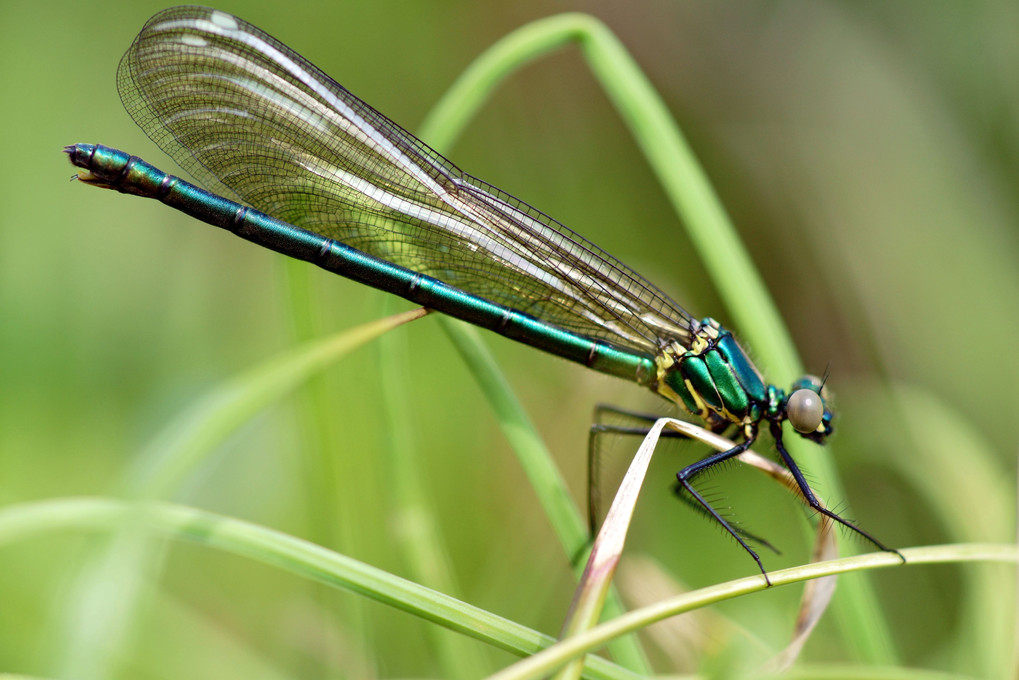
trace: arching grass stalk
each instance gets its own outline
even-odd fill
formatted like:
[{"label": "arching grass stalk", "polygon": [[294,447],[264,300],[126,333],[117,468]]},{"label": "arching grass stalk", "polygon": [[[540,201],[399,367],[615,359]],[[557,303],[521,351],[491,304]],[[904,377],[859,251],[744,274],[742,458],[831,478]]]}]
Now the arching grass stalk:
[{"label": "arching grass stalk", "polygon": [[[447,149],[498,84],[516,70],[550,52],[575,42],[596,78],[617,109],[653,169],[739,329],[770,376],[787,380],[804,373],[788,333],[762,280],[704,172],[658,94],[622,44],[603,23],[586,14],[569,13],[538,20],[509,34],[476,59],[463,73],[429,114],[420,131],[422,138],[441,152]],[[896,657],[889,644],[891,639],[873,591],[865,579],[854,579],[841,588],[843,633],[873,662],[890,662]],[[582,540],[582,521],[565,493],[555,491],[542,501],[567,550]],[[844,497],[830,456],[815,456],[811,462],[818,475],[829,481],[828,496]],[[474,341],[462,329],[462,325],[443,318],[442,323],[459,347]],[[802,441],[788,442],[792,455],[807,449]],[[550,479],[549,486],[556,486],[551,472],[527,472],[532,479],[537,475]],[[503,401],[516,401],[511,395]],[[488,387],[487,393],[500,388]]]}]

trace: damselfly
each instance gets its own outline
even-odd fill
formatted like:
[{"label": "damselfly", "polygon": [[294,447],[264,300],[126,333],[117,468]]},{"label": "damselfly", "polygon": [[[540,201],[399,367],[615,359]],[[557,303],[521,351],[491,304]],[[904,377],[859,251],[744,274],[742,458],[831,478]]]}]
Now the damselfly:
[{"label": "damselfly", "polygon": [[124,56],[118,71],[118,88],[126,108],[145,133],[209,190],[203,190],[121,151],[98,145],[78,144],[65,148],[84,183],[156,199],[192,216],[251,241],[602,372],[631,380],[670,400],[717,431],[733,428],[741,443],[684,468],[677,475],[680,487],[743,546],[764,572],[760,558],[745,539],[692,485],[698,474],[749,449],[766,423],[779,453],[809,504],[818,512],[856,532],[882,550],[890,550],[871,535],[821,505],[783,444],[783,425],[787,420],[800,435],[822,444],[834,428],[822,381],[809,375],[795,382],[788,393],[766,382],[731,333],[710,317],[699,321],[632,269],[542,212],[469,175],[342,87],[297,53],[254,26],[224,12],[198,7],[177,7],[159,13],[149,20]]}]

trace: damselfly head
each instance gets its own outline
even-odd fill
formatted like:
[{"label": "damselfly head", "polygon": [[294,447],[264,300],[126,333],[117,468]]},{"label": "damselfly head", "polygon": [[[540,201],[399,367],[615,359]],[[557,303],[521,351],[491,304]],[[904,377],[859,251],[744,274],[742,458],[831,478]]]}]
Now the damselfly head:
[{"label": "damselfly head", "polygon": [[833,415],[828,402],[828,396],[822,379],[815,376],[807,375],[794,382],[790,389],[789,396],[785,405],[785,414],[793,428],[803,436],[822,444],[833,431],[832,419]]}]

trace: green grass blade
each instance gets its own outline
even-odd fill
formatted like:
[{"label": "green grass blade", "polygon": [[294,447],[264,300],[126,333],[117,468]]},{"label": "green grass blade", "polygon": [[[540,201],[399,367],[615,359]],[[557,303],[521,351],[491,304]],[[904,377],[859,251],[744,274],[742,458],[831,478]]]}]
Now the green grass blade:
[{"label": "green grass blade", "polygon": [[[121,531],[126,526],[176,540],[183,540],[253,559],[264,564],[275,566],[298,576],[357,593],[515,654],[531,655],[555,643],[553,638],[479,608],[291,535],[239,520],[184,506],[155,502],[134,503],[109,499],[74,498],[36,502],[6,507],[0,511],[0,546],[48,533],[70,529]],[[598,678],[632,678],[639,677],[601,658],[591,657],[585,677]]]},{"label": "green grass blade", "polygon": [[[1012,539],[1015,531],[1015,482],[1011,473],[979,430],[959,416],[959,412],[923,389],[911,385],[896,383],[866,385],[866,398],[858,410],[868,424],[865,441],[856,445],[875,467],[887,467],[896,478],[906,481],[916,492],[951,541],[966,542]],[[953,657],[959,669],[966,669],[981,677],[1005,677],[1011,672],[1015,647],[1016,610],[1010,593],[1015,590],[1015,574],[992,565],[981,565],[958,574],[967,596],[960,599],[957,620],[968,622],[946,646],[955,645]],[[903,451],[901,455],[887,456],[887,451]]]},{"label": "green grass blade", "polygon": [[[303,344],[225,382],[194,403],[165,427],[143,451],[120,486],[120,493],[135,498],[152,498],[171,495],[183,481],[213,455],[217,447],[241,426],[263,409],[277,402],[329,365],[394,327],[421,317],[426,312],[417,309],[350,329],[328,338]],[[138,532],[125,529],[110,540],[93,546],[68,599],[69,604],[62,622],[66,642],[59,647],[64,670],[82,678],[108,677],[116,642],[127,636],[146,577],[159,571],[161,557]],[[109,591],[112,597],[95,597]]]},{"label": "green grass blade", "polygon": [[304,344],[282,354],[226,382],[193,404],[161,432],[139,457],[138,463],[123,485],[123,492],[130,496],[148,498],[166,496],[219,445],[239,427],[264,408],[280,400],[317,373],[352,351],[375,339],[392,328],[421,317],[426,312],[416,309],[411,311],[349,329],[328,338]]},{"label": "green grass blade", "polygon": [[[389,333],[379,339],[379,381],[383,394],[387,455],[379,457],[387,479],[391,480],[392,518],[393,533],[413,580],[450,595],[459,596],[460,592],[454,560],[449,553],[448,544],[436,516],[435,505],[421,481],[429,477],[425,468],[429,464],[426,456],[422,456],[415,435],[413,405],[406,397],[408,363],[407,340],[405,334]],[[430,647],[444,678],[478,678],[491,672],[491,664],[487,661],[478,645],[463,637],[437,627],[429,627]],[[393,296],[386,296],[382,305],[388,314],[399,303]]]},{"label": "green grass blade", "polygon": [[778,375],[796,376],[802,372],[788,333],[765,286],[712,187],[661,98],[620,41],[602,22],[587,14],[567,13],[532,22],[503,38],[472,63],[437,104],[420,128],[421,137],[439,150],[448,149],[466,124],[500,82],[514,71],[553,50],[576,42],[591,70],[627,124],[685,226],[741,332],[760,355],[767,370]]},{"label": "green grass blade", "polygon": [[[662,418],[652,425],[632,460],[593,543],[565,623],[562,638],[568,638],[593,628],[602,616],[604,605],[610,593],[613,579],[624,549],[626,539],[635,510],[637,501],[647,475],[647,471],[663,430],[675,421]],[[558,680],[572,680],[580,677],[582,670],[582,659],[575,659],[558,674]]]},{"label": "green grass blade", "polygon": [[439,322],[474,376],[493,410],[504,433],[520,460],[526,474],[567,555],[573,556],[579,553],[587,543],[587,528],[552,457],[525,410],[515,396],[492,356],[474,328],[458,321],[444,318]]},{"label": "green grass blade", "polygon": [[[597,650],[614,637],[638,630],[663,619],[739,596],[767,589],[760,575],[723,583],[683,594],[630,612],[577,636],[567,639],[492,676],[492,680],[526,680],[543,677],[579,655]],[[1015,544],[958,544],[901,550],[907,561],[905,566],[897,556],[887,553],[873,553],[817,563],[772,572],[768,575],[774,587],[840,574],[880,568],[968,562],[994,562],[1006,564],[1019,564],[1019,550]]]},{"label": "green grass blade", "polygon": [[[451,319],[441,319],[443,329],[463,356],[494,411],[502,429],[518,457],[568,557],[572,559],[582,552],[589,539],[587,524],[571,498],[568,489],[543,441],[475,331]],[[576,15],[563,15],[531,23],[504,37],[472,62],[431,111],[419,130],[421,138],[441,152],[448,149],[481,105],[503,79],[534,59],[576,37]],[[613,644],[610,650],[614,658],[627,667],[650,673],[648,662],[636,639],[625,639]],[[610,615],[621,613],[625,609],[614,591],[607,596],[605,611]]]},{"label": "green grass blade", "polygon": [[[519,66],[567,43],[578,42],[587,63],[631,131],[678,214],[739,330],[768,374],[788,381],[804,373],[788,332],[762,280],[704,172],[658,94],[621,43],[602,22],[585,14],[564,14],[533,22],[496,43],[461,75],[421,128],[423,138],[441,150],[452,143],[465,121],[479,108],[493,87]],[[888,663],[896,659],[887,625],[869,582],[859,577],[843,584],[835,600],[846,635],[870,661]],[[827,482],[827,497],[845,498],[830,455],[811,456],[812,471]],[[793,455],[802,459],[810,447],[797,437],[785,442]]]}]

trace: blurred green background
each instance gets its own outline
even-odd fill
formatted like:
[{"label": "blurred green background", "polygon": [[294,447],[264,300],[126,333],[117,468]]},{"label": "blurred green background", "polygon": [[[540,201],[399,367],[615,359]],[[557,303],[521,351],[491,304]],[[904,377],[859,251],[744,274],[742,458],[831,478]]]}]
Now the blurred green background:
[{"label": "blurred green background", "polygon": [[[773,294],[809,371],[830,370],[840,418],[833,444],[810,455],[835,457],[847,498],[828,498],[891,546],[1014,540],[1019,307],[1019,7],[1013,2],[487,2],[242,2],[219,4],[293,46],[362,98],[411,131],[469,62],[500,37],[531,20],[570,10],[590,11],[618,35],[657,87],[698,154]],[[225,380],[294,345],[297,324],[282,259],[157,205],[66,181],[73,173],[60,148],[75,142],[108,143],[176,172],[121,109],[114,78],[119,58],[146,19],[166,4],[147,2],[0,3],[5,162],[0,172],[0,503],[112,492],[139,464],[138,453],[179,413]],[[172,545],[128,629],[104,641],[81,641],[109,604],[71,601],[90,539],[69,532],[3,547],[0,581],[0,671],[70,675],[65,650],[112,646],[112,677],[387,677],[436,675],[431,626],[407,615],[194,545]],[[543,209],[641,271],[695,313],[730,321],[647,165],[573,48],[531,65],[504,84],[448,155],[461,167]],[[345,359],[310,389],[248,425],[170,499],[284,530],[409,577],[391,497],[378,347],[370,346]],[[572,596],[571,568],[474,382],[432,318],[396,331],[409,345],[404,428],[413,438],[459,590],[452,595],[554,635]],[[870,574],[891,629],[885,661],[981,676],[1010,663],[1014,579],[1004,567],[910,567]],[[485,338],[557,459],[579,503],[584,497],[587,428],[596,402],[668,412],[651,394],[491,335]],[[650,557],[679,584],[693,588],[756,571],[739,548],[671,496],[673,473],[699,450],[657,460],[641,500],[628,554]],[[760,475],[733,469],[711,480],[739,515],[784,551],[764,558],[771,570],[805,561],[810,553],[802,510]],[[314,333],[322,336],[382,316],[382,294],[308,267]],[[780,588],[715,610],[761,641],[779,648],[790,636],[799,592]],[[662,670],[691,671],[738,648],[741,636],[708,617],[701,627],[731,632],[699,645],[667,626],[652,657]],[[804,652],[806,661],[866,663],[874,659],[844,643],[836,616],[827,617]],[[308,434],[309,403],[325,397],[329,426]],[[508,653],[482,650],[488,671],[511,662]],[[784,387],[796,376],[769,375]]]}]

